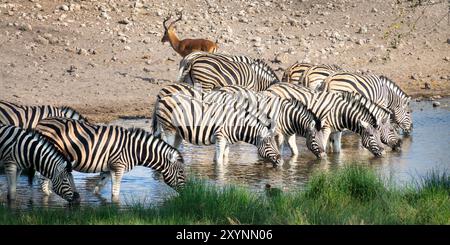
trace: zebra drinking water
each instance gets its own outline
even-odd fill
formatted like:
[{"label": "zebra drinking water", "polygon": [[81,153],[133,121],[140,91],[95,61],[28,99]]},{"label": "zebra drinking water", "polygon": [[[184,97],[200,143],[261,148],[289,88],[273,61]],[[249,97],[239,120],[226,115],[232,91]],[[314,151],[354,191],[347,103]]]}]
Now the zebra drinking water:
[{"label": "zebra drinking water", "polygon": [[75,187],[72,174],[72,165],[58,150],[53,144],[35,131],[23,129],[12,125],[4,125],[0,124],[0,165],[4,165],[8,184],[8,194],[7,196],[9,200],[14,200],[16,196],[16,192],[17,178],[23,169],[33,168],[52,181],[54,191],[64,199],[70,202],[75,201],[79,199],[79,194],[74,191]]},{"label": "zebra drinking water", "polygon": [[[40,121],[36,129],[53,142],[67,157],[73,161],[73,169],[82,172],[90,173],[105,172],[109,172],[111,177],[112,189],[112,201],[118,201],[120,192],[120,185],[123,174],[131,170],[136,166],[143,166],[151,168],[162,173],[165,182],[170,186],[174,188],[178,188],[183,186],[185,182],[185,176],[182,156],[177,150],[165,142],[155,137],[142,129],[128,129],[118,126],[107,125],[107,126],[96,125],[71,119],[55,118],[49,118]],[[43,185],[45,190],[48,183]],[[101,183],[106,181],[104,178]]]},{"label": "zebra drinking water", "polygon": [[257,146],[259,155],[264,158],[270,159],[274,166],[281,164],[282,160],[280,155],[274,144],[272,135],[274,131],[270,129],[270,122],[264,121],[242,108],[241,102],[237,101],[225,103],[218,103],[206,102],[198,98],[179,93],[175,93],[163,97],[159,95],[153,117],[153,128],[155,131],[155,135],[161,135],[173,146],[178,147],[182,139],[196,145],[216,145],[216,153],[215,158],[217,165],[227,161],[229,148],[228,144],[232,144],[239,141],[243,141]]}]

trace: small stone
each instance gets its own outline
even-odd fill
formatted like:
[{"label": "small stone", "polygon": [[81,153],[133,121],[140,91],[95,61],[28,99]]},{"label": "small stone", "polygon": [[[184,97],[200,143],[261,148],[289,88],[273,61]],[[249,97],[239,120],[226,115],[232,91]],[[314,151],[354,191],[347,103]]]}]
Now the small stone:
[{"label": "small stone", "polygon": [[67,72],[69,73],[73,73],[76,72],[77,68],[76,66],[72,65],[71,64],[68,70],[67,68]]},{"label": "small stone", "polygon": [[450,62],[450,57],[444,57],[444,60]]},{"label": "small stone", "polygon": [[58,19],[58,21],[62,21],[68,16],[66,14],[62,14]]},{"label": "small stone", "polygon": [[357,33],[362,34],[364,34],[368,32],[368,30],[366,26],[361,26]]},{"label": "small stone", "polygon": [[358,39],[357,41],[356,39],[356,44],[361,45],[365,43],[363,39]]},{"label": "small stone", "polygon": [[436,101],[433,101],[432,105],[434,106],[432,107],[439,107],[441,105],[440,102]]},{"label": "small stone", "polygon": [[107,14],[109,13],[106,12],[101,12],[100,16],[103,18],[108,20],[112,18]]},{"label": "small stone", "polygon": [[39,35],[39,36],[33,39],[36,43],[45,45],[50,43],[49,42],[46,38],[45,38]]},{"label": "small stone", "polygon": [[145,44],[149,44],[150,43],[152,39],[150,37],[147,37],[143,38],[142,42]]},{"label": "small stone", "polygon": [[21,25],[20,25],[18,29],[22,31],[32,31],[32,28],[30,24],[23,24]]},{"label": "small stone", "polygon": [[427,82],[425,82],[424,87],[424,89],[431,89],[431,85]]},{"label": "small stone", "polygon": [[131,47],[127,46],[126,47],[125,45],[124,50],[131,50]]},{"label": "small stone", "polygon": [[58,8],[61,10],[65,11],[69,11],[69,7],[66,5],[62,5]]},{"label": "small stone", "polygon": [[131,21],[127,18],[124,19],[117,22],[120,24],[122,24],[127,25],[131,23]]},{"label": "small stone", "polygon": [[414,80],[418,80],[419,78],[420,77],[416,74],[413,74],[409,77]]},{"label": "small stone", "polygon": [[450,44],[450,38],[447,39],[447,44]]},{"label": "small stone", "polygon": [[375,8],[372,8],[371,11],[373,13],[377,13],[379,11]]},{"label": "small stone", "polygon": [[88,55],[88,51],[86,49],[80,48],[78,49],[77,50],[77,54],[82,55]]}]

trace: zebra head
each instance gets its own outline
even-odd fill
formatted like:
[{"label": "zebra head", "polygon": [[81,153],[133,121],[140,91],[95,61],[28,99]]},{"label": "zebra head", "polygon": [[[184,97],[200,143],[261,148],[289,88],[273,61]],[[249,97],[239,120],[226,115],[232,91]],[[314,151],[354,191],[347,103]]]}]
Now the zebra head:
[{"label": "zebra head", "polygon": [[373,154],[377,157],[381,157],[384,149],[383,145],[380,138],[380,131],[375,127],[369,123],[361,120],[359,120],[359,125],[362,129],[360,134],[362,139],[362,143],[365,148],[366,148]]},{"label": "zebra head", "polygon": [[377,128],[380,132],[380,136],[381,142],[387,145],[396,151],[399,151],[402,143],[402,141],[398,134],[396,129],[395,129],[394,125],[391,121],[390,118],[384,118],[377,121]]},{"label": "zebra head", "polygon": [[410,104],[410,97],[408,97],[407,100],[400,102],[400,105],[395,108],[393,112],[395,121],[403,131],[405,135],[409,135],[411,133],[413,125],[412,122]]},{"label": "zebra head", "polygon": [[276,147],[276,144],[273,136],[274,134],[274,130],[269,130],[269,128],[265,127],[264,126],[265,131],[262,135],[258,137],[257,143],[256,145],[258,150],[258,154],[263,158],[265,159],[269,159],[272,163],[274,167],[275,167],[282,164],[283,162],[281,155],[279,152],[278,147]]},{"label": "zebra head", "polygon": [[320,133],[319,134],[320,126],[314,121],[312,121],[308,127],[306,131],[306,144],[308,149],[319,159],[325,158],[326,154],[322,143],[322,137]]},{"label": "zebra head", "polygon": [[184,161],[181,155],[178,151],[175,150],[172,154],[172,156],[170,160],[168,169],[166,171],[162,171],[164,181],[170,186],[176,190],[180,189],[184,186],[185,182],[185,178]]},{"label": "zebra head", "polygon": [[75,186],[73,177],[72,172],[72,165],[70,162],[66,161],[67,162],[66,166],[58,170],[57,169],[55,174],[52,179],[52,183],[53,191],[64,199],[70,202],[79,201],[80,196],[78,192],[74,191],[75,190]]}]

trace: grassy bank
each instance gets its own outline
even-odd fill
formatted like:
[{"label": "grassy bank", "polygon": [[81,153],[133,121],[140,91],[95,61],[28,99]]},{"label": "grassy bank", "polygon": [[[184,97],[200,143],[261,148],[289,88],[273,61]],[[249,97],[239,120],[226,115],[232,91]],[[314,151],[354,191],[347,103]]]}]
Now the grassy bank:
[{"label": "grassy bank", "polygon": [[223,188],[209,185],[199,180],[191,180],[181,194],[166,201],[161,206],[148,208],[135,205],[126,210],[120,210],[113,206],[75,208],[58,210],[36,208],[30,211],[16,211],[0,206],[0,224],[450,224],[450,176],[445,172],[434,171],[423,177],[412,182],[406,187],[400,189],[384,181],[372,170],[359,166],[349,166],[332,173],[317,173],[312,177],[304,190],[288,193],[272,188],[261,194],[254,193],[244,188],[233,186]]}]

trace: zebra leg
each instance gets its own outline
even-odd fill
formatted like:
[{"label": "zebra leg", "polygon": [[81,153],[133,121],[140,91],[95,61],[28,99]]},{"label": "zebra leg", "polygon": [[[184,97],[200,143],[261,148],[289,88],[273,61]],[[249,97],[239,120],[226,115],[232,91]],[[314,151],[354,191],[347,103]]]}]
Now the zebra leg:
[{"label": "zebra leg", "polygon": [[51,195],[52,191],[52,184],[50,180],[51,179],[46,178],[41,175],[39,177],[41,190],[43,191],[44,195],[48,196]]},{"label": "zebra leg", "polygon": [[228,157],[229,155],[229,151],[230,147],[229,144],[227,144],[225,145],[224,154],[224,163],[228,163],[229,159]]},{"label": "zebra leg", "polygon": [[342,132],[334,132],[331,136],[333,144],[333,152],[340,152],[341,150],[341,142]]},{"label": "zebra leg", "polygon": [[101,189],[102,189],[107,182],[110,177],[111,179],[111,174],[108,170],[107,172],[101,172],[100,175],[100,179],[98,180],[94,189],[94,194],[99,194]]},{"label": "zebra leg", "polygon": [[10,200],[15,200],[16,196],[17,176],[17,166],[15,163],[11,162],[5,164],[5,171],[7,179],[8,184],[8,188],[7,199]]},{"label": "zebra leg", "polygon": [[219,165],[223,164],[225,150],[227,142],[225,139],[221,138],[217,138],[215,148],[216,146],[215,158],[216,164],[220,164]]},{"label": "zebra leg", "polygon": [[119,202],[119,199],[121,182],[122,176],[123,178],[124,171],[123,169],[119,169],[115,171],[112,171],[111,175],[112,191],[112,201],[115,202]]},{"label": "zebra leg", "polygon": [[294,134],[290,136],[287,139],[287,143],[291,151],[293,156],[297,156],[298,154],[298,150],[296,142],[296,135]]},{"label": "zebra leg", "polygon": [[285,139],[284,140],[284,135],[281,134],[277,134],[274,138],[275,138],[275,141],[277,146],[280,153],[282,152],[282,149],[283,143]]}]

